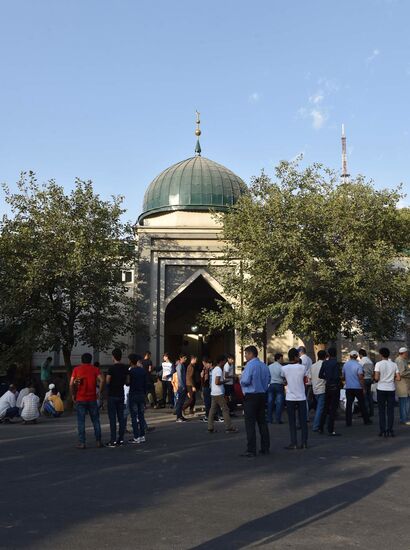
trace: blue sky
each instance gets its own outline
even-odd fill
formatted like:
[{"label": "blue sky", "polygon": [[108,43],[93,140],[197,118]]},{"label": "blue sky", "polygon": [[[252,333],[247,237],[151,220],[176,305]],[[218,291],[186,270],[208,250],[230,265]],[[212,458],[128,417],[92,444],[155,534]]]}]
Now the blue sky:
[{"label": "blue sky", "polygon": [[402,183],[410,194],[410,40],[409,36],[410,4],[407,0],[273,0],[140,1],[136,0],[12,0],[0,4],[0,181],[14,184],[21,170],[35,170],[40,181],[54,178],[69,190],[76,176],[92,180],[102,197],[123,193],[130,220],[137,218],[146,186],[162,169],[194,154],[195,109],[201,110],[203,155],[229,167],[247,182],[263,168],[270,174],[279,159],[291,159],[303,151],[305,163],[318,161],[340,169],[340,126],[343,121],[347,127],[349,172],[365,174],[381,187]]}]

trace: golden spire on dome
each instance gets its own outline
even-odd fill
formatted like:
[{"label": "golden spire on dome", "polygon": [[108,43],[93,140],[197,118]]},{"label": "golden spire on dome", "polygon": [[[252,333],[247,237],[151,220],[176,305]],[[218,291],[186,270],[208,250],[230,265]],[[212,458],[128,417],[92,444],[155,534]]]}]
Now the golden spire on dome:
[{"label": "golden spire on dome", "polygon": [[199,138],[201,134],[200,123],[200,114],[196,109],[196,126],[195,135],[197,136],[197,140],[195,149],[195,153],[199,156],[201,155],[201,149],[200,145]]}]

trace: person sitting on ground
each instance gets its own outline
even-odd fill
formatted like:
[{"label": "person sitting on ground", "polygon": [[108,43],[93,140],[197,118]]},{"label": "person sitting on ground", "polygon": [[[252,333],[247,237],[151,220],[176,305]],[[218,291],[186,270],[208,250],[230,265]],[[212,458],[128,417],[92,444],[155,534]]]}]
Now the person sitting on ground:
[{"label": "person sitting on ground", "polygon": [[0,398],[0,423],[6,423],[10,422],[12,418],[19,416],[19,409],[16,404],[16,398],[17,390],[15,384],[10,384],[8,390]]},{"label": "person sitting on ground", "polygon": [[[49,384],[47,393],[45,395],[41,408],[41,412],[44,412],[44,408],[45,404],[48,402],[48,398],[52,395],[53,388],[54,390],[56,387],[54,383],[50,383],[52,384]],[[60,392],[57,392],[58,397],[62,398],[61,397]]]},{"label": "person sitting on ground", "polygon": [[21,412],[22,404],[22,400],[25,396],[29,394],[30,387],[32,387],[32,383],[29,379],[27,382],[26,380],[26,386],[19,391],[16,395],[17,395],[16,402],[16,406],[18,407],[20,412]]},{"label": "person sitting on ground", "polygon": [[47,399],[46,403],[43,406],[43,410],[46,415],[49,415],[54,417],[58,417],[62,415],[64,411],[64,405],[58,392],[55,386],[51,391],[51,395]]},{"label": "person sitting on ground", "polygon": [[36,423],[37,419],[40,415],[40,401],[39,397],[35,393],[35,388],[31,387],[28,394],[22,399],[22,403],[21,416],[25,424],[32,423]]}]

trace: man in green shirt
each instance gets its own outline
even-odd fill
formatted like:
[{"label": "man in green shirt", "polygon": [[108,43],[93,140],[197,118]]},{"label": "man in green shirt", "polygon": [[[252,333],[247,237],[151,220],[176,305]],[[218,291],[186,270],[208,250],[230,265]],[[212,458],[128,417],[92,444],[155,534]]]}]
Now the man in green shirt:
[{"label": "man in green shirt", "polygon": [[51,366],[52,359],[53,358],[49,356],[43,363],[41,366],[40,377],[45,391],[48,391],[48,386],[51,380],[52,364]]}]

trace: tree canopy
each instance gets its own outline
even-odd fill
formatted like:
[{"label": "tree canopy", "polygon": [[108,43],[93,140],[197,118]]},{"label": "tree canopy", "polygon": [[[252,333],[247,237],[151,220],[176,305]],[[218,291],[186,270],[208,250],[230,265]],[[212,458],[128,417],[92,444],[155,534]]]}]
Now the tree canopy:
[{"label": "tree canopy", "polygon": [[114,197],[109,201],[102,200],[94,191],[91,181],[76,180],[73,190],[68,194],[53,179],[42,186],[38,184],[34,173],[22,173],[17,192],[13,194],[5,185],[4,193],[12,214],[3,216],[0,228],[0,315],[3,352],[15,354],[22,351],[62,349],[66,367],[71,369],[70,352],[78,342],[103,351],[113,344],[122,345],[122,337],[136,327],[135,302],[121,279],[121,271],[128,266],[132,269],[135,259],[135,249],[131,227],[122,222],[122,197]]},{"label": "tree canopy", "polygon": [[410,224],[408,212],[399,210],[397,205],[402,196],[399,188],[378,190],[362,176],[343,184],[336,173],[316,163],[302,170],[296,162],[281,162],[275,171],[275,177],[273,181],[264,173],[253,179],[249,190],[229,212],[218,216],[223,228],[224,257],[227,266],[237,263],[238,269],[226,269],[222,278],[226,293],[233,299],[220,303],[220,312],[204,313],[202,320],[208,324],[209,330],[223,326],[248,327],[248,334],[271,318],[274,323],[276,333],[280,334],[289,329],[303,339],[310,338],[319,344],[335,339],[340,329],[347,337],[359,332],[370,333],[374,338],[387,339],[403,327],[403,313],[409,313],[409,271],[404,254],[410,243]]}]

